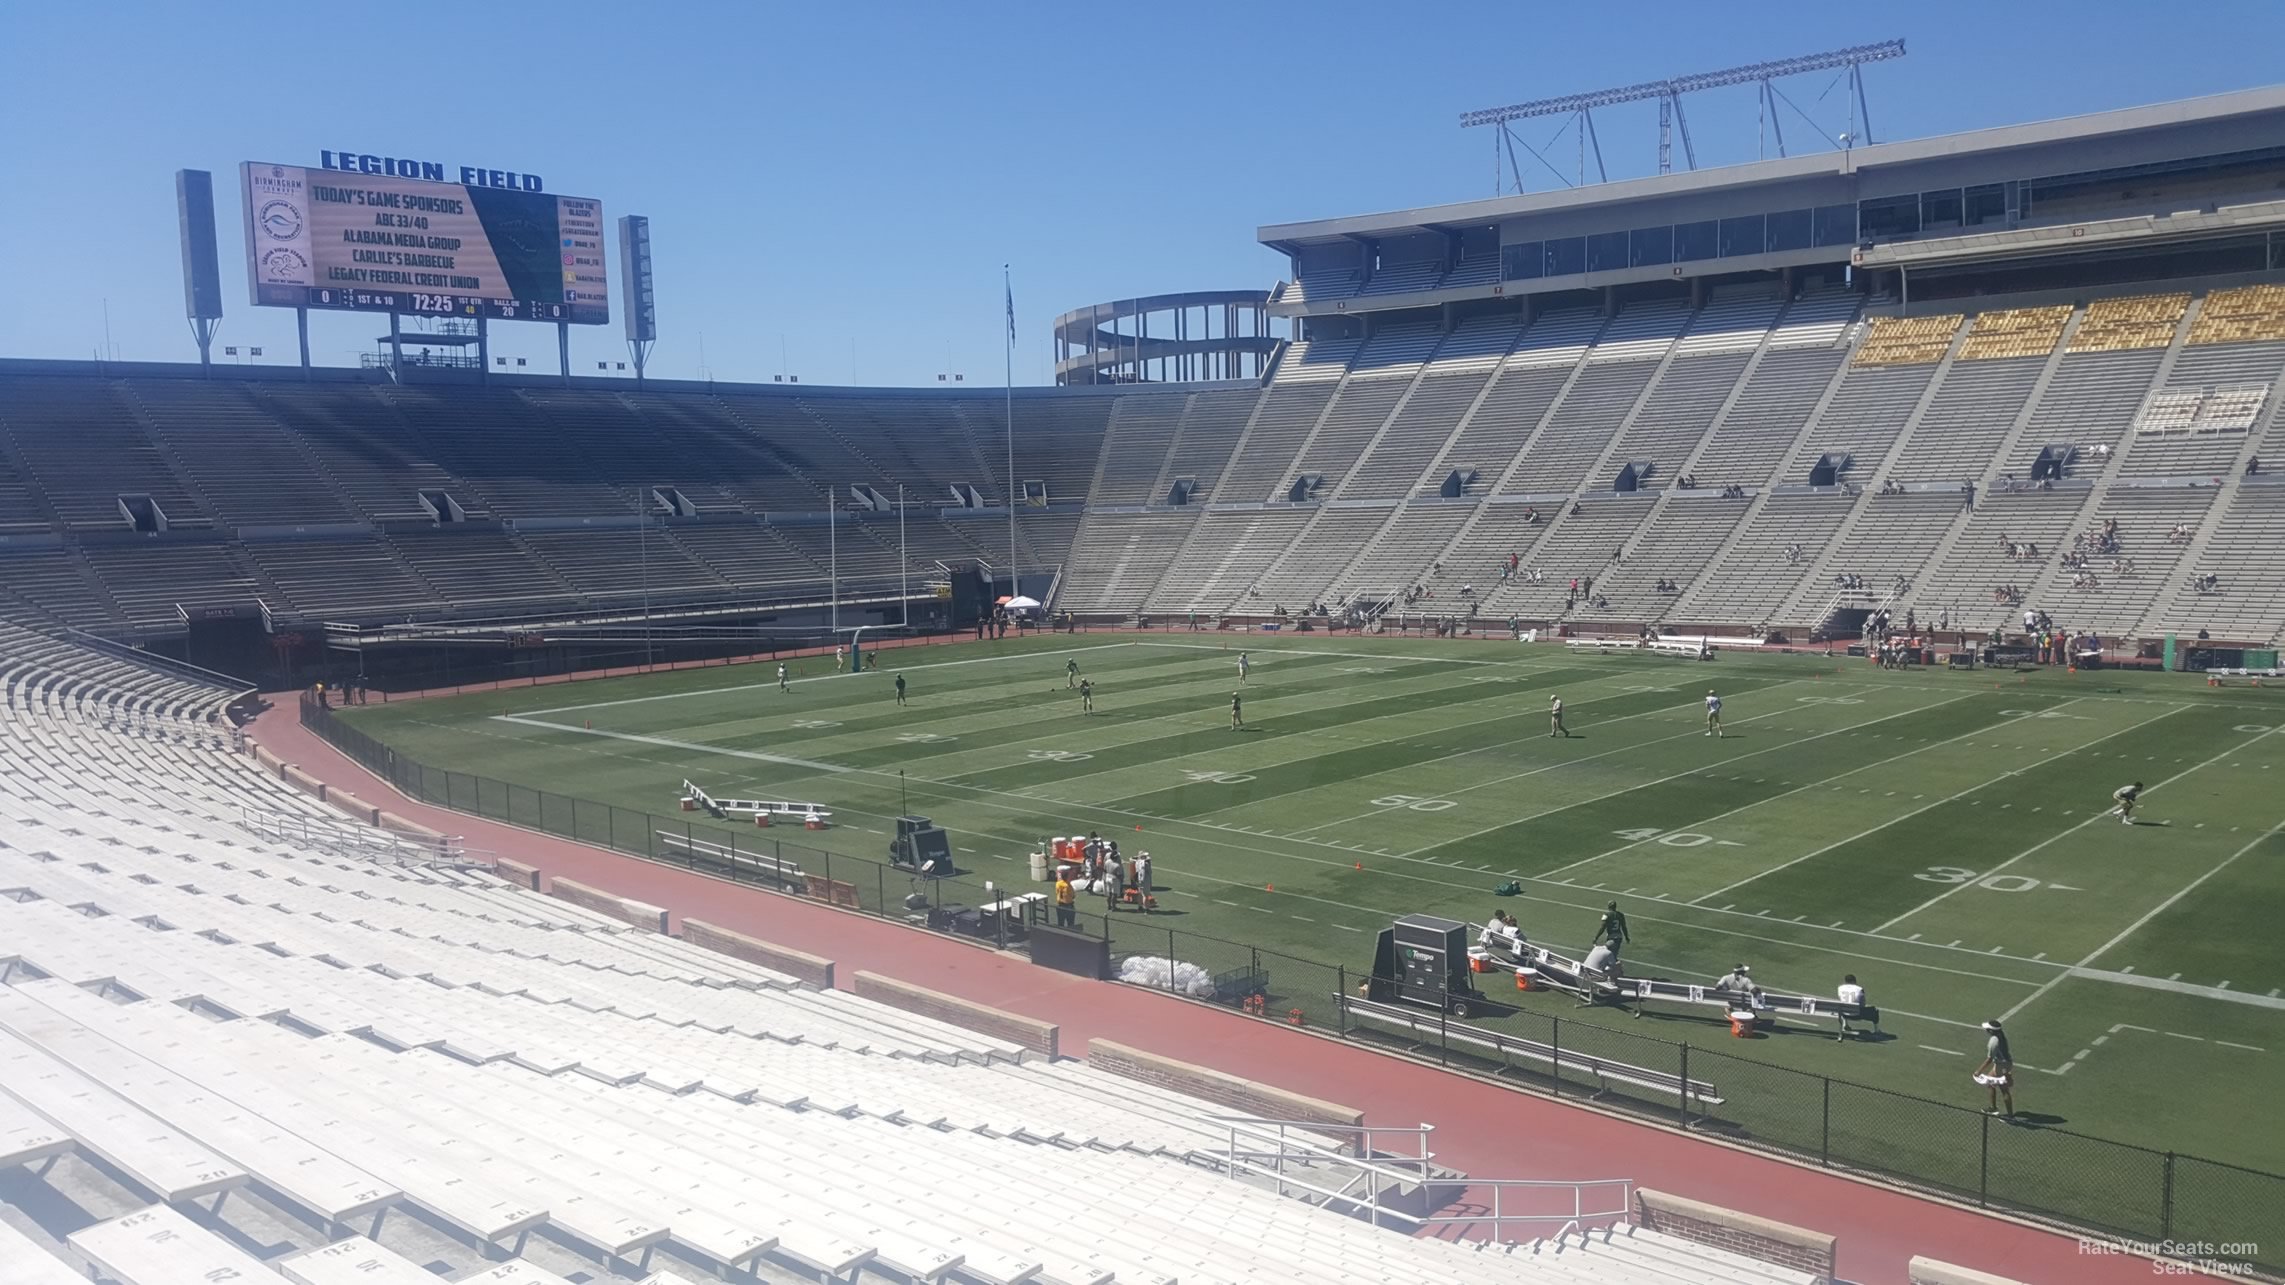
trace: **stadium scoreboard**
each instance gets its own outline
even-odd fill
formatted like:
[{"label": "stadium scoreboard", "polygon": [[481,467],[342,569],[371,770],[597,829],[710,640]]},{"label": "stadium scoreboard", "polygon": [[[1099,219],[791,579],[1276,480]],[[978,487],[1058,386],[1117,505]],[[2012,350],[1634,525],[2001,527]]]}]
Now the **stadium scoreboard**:
[{"label": "stadium scoreboard", "polygon": [[246,161],[241,165],[251,292],[255,305],[603,325],[610,320],[604,252],[605,222],[599,201],[533,191]]}]

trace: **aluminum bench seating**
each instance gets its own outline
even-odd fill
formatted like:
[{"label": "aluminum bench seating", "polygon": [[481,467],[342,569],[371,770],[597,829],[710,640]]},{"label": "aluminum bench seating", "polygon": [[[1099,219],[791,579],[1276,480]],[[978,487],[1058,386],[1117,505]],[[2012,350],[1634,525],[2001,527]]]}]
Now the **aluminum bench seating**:
[{"label": "aluminum bench seating", "polygon": [[481,1170],[467,1170],[439,1155],[426,1154],[394,1134],[384,1137],[362,1112],[345,1113],[304,1100],[298,1092],[303,1082],[292,1077],[274,1078],[273,1062],[232,1055],[233,1042],[216,1040],[214,1033],[224,1027],[172,1006],[152,1004],[116,1005],[73,987],[36,982],[29,989],[44,1003],[93,1027],[130,1040],[144,1055],[233,1100],[259,1100],[265,1116],[305,1137],[323,1137],[332,1146],[356,1155],[358,1162],[429,1213],[482,1243],[498,1242],[548,1221],[546,1212],[495,1189]]},{"label": "aluminum bench seating", "polygon": [[[434,1273],[374,1241],[355,1236],[276,1261],[277,1271],[295,1285],[433,1285],[439,1279]],[[564,1278],[521,1264],[535,1274],[516,1278],[553,1285]],[[471,1279],[484,1279],[483,1272]]]},{"label": "aluminum bench seating", "polygon": [[246,1172],[161,1120],[131,1105],[100,1083],[17,1036],[0,1031],[0,1096],[7,1096],[52,1122],[83,1147],[160,1199],[171,1202],[227,1191],[248,1181]]},{"label": "aluminum bench seating", "polygon": [[[37,1242],[5,1221],[0,1221],[0,1279],[12,1285],[86,1285],[85,1278],[76,1273],[64,1260],[51,1253]],[[0,1167],[6,1167],[5,1156],[0,1156]]]},{"label": "aluminum bench seating", "polygon": [[233,1244],[199,1226],[163,1203],[76,1231],[67,1238],[71,1248],[93,1264],[99,1276],[126,1285],[175,1285],[187,1281],[225,1281],[260,1278],[271,1274],[261,1262]]},{"label": "aluminum bench seating", "polygon": [[21,991],[0,987],[0,1027],[43,1050],[157,1119],[177,1121],[188,1135],[330,1226],[381,1210],[401,1200],[401,1194],[343,1158],[252,1113],[248,1105],[222,1100],[154,1065],[130,1049],[51,1010]]}]

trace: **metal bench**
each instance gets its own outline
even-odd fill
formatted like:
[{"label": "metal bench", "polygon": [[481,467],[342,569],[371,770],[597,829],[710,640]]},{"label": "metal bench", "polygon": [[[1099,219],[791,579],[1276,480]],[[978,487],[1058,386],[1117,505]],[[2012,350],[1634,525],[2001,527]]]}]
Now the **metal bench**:
[{"label": "metal bench", "polygon": [[771,854],[737,849],[731,846],[659,830],[655,835],[662,849],[669,853],[681,855],[693,865],[703,863],[720,867],[735,878],[750,874],[806,893],[807,876],[798,863]]},{"label": "metal bench", "polygon": [[1461,1022],[1446,1021],[1442,1016],[1401,1006],[1347,996],[1336,996],[1346,1017],[1410,1034],[1423,1044],[1437,1042],[1492,1053],[1505,1067],[1511,1057],[1541,1063],[1556,1071],[1568,1069],[1593,1077],[1598,1083],[1597,1097],[1610,1093],[1612,1085],[1623,1085],[1681,1099],[1686,1105],[1717,1106],[1724,1102],[1712,1083],[1694,1078],[1684,1081],[1679,1074],[1559,1050],[1555,1046]]}]

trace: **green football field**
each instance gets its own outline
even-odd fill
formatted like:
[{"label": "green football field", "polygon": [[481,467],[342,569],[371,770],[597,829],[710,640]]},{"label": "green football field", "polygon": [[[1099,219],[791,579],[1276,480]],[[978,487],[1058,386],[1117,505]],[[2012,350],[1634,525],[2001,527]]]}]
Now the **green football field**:
[{"label": "green football field", "polygon": [[[1930,1099],[1980,1107],[1981,1020],[2004,1017],[2019,1067],[2018,1107],[2069,1130],[2276,1171],[2285,1152],[2285,937],[2285,704],[2272,689],[2210,688],[2182,675],[1880,671],[1857,660],[1728,652],[1713,662],[1575,653],[1554,645],[1172,633],[1153,637],[1064,636],[883,651],[879,671],[845,676],[813,657],[781,693],[769,665],[722,667],[374,706],[352,714],[355,725],[428,765],[667,816],[686,777],[718,797],[801,798],[833,809],[836,828],[781,838],[878,861],[904,802],[951,831],[961,867],[1015,885],[1043,836],[1101,831],[1153,854],[1162,914],[1118,930],[1140,941],[1169,927],[1361,970],[1392,916],[1427,911],[1476,924],[1505,907],[1533,939],[1582,954],[1606,901],[1618,900],[1632,922],[1631,971],[1705,981],[1744,961],[1767,989],[1825,994],[1854,972],[1884,1011],[1885,1040],[1780,1037],[1741,1043],[1710,1013],[1579,1010],[1564,996],[1504,994],[1526,1009]],[[2133,826],[2110,814],[2112,789],[2139,778],[2148,788]],[[1085,716],[1065,674],[1070,659],[1097,688],[1096,713]],[[1707,688],[1722,694],[1725,737],[1704,734]],[[1546,709],[1558,693],[1573,736],[1550,738]],[[1245,730],[1230,728],[1230,696],[1243,690]],[[910,704],[893,703],[894,674],[908,678]]]}]

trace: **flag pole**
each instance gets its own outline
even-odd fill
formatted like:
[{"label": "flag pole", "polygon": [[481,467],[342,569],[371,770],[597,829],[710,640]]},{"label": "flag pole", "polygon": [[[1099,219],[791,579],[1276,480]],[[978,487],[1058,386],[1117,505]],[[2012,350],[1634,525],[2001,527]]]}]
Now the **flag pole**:
[{"label": "flag pole", "polygon": [[1012,360],[1016,337],[1015,320],[1012,298],[1012,278],[1007,264],[1003,264],[1003,276],[1006,304],[1007,336],[1005,350],[1006,447],[1009,488],[1008,505],[1010,548],[1009,572],[1011,597],[1021,593],[1017,554],[1016,513],[1019,486],[1015,471],[1013,407],[1012,400]]}]

